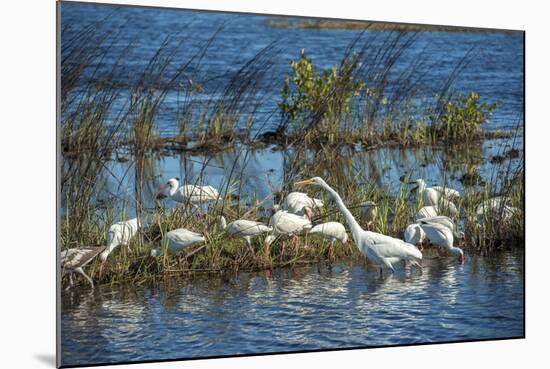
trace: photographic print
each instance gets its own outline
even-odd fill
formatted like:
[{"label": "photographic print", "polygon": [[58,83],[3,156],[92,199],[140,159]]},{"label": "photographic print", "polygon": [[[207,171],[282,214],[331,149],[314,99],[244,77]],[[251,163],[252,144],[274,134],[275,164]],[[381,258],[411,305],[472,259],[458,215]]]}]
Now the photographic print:
[{"label": "photographic print", "polygon": [[524,31],[253,14],[67,2],[58,2],[58,329],[58,365],[64,367],[485,340],[524,338],[524,163]]}]

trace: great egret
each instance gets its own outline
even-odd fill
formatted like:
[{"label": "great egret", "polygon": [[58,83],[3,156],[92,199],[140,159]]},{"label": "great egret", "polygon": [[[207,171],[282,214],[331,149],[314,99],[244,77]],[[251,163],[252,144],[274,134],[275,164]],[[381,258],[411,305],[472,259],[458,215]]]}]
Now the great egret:
[{"label": "great egret", "polygon": [[438,186],[427,187],[426,182],[422,179],[417,179],[409,184],[416,184],[416,187],[411,190],[411,192],[418,191],[418,194],[423,196],[424,204],[427,205],[437,205],[440,198],[443,198],[451,201],[452,199],[460,198],[460,194],[457,190],[450,188],[446,187]]},{"label": "great egret", "polygon": [[169,194],[172,200],[180,204],[190,203],[193,208],[196,209],[201,205],[206,203],[215,201],[219,199],[219,194],[218,190],[211,186],[185,185],[179,187],[179,178],[175,177],[168,180],[158,191],[157,196],[163,192],[167,188],[169,188]]},{"label": "great egret", "polygon": [[441,224],[437,223],[432,223],[421,220],[420,225],[426,234],[426,236],[432,244],[440,247],[446,250],[450,253],[458,256],[458,260],[461,264],[464,263],[464,254],[462,249],[453,246],[454,237],[452,231],[447,227]]},{"label": "great egret", "polygon": [[236,220],[227,224],[225,217],[221,215],[220,220],[220,225],[221,229],[228,233],[228,234],[245,240],[250,250],[254,254],[251,242],[252,238],[260,235],[267,232],[270,232],[274,229],[260,222],[242,219]]},{"label": "great egret", "polygon": [[363,230],[345,205],[338,193],[331,188],[321,177],[315,177],[310,179],[297,182],[296,185],[316,185],[325,189],[331,196],[340,210],[349,227],[356,245],[362,254],[380,267],[380,273],[383,274],[383,266],[389,269],[393,272],[395,271],[393,265],[401,261],[408,262],[421,267],[420,263],[422,258],[422,253],[414,246],[399,239],[373,232]]},{"label": "great egret", "polygon": [[92,261],[105,247],[82,247],[78,248],[64,249],[60,254],[60,262],[62,271],[62,275],[69,274],[70,285],[66,288],[73,286],[73,281],[72,274],[76,272],[82,275],[90,284],[93,289],[94,285],[92,279],[84,272],[83,267]]},{"label": "great egret", "polygon": [[377,205],[372,201],[366,201],[359,204],[360,210],[360,215],[361,223],[366,225],[367,230],[373,229],[375,220],[377,215]]},{"label": "great egret", "polygon": [[294,214],[301,215],[305,215],[309,211],[306,209],[315,209],[322,208],[324,204],[323,204],[322,200],[310,197],[308,194],[301,192],[291,192],[285,197],[283,202],[282,209]]},{"label": "great egret", "polygon": [[99,255],[100,260],[99,275],[101,276],[103,272],[106,261],[108,257],[113,250],[120,245],[125,246],[129,248],[129,244],[130,240],[134,237],[137,232],[139,227],[139,223],[137,217],[129,220],[116,223],[112,225],[109,229],[107,233],[106,242],[106,247],[104,251]]}]

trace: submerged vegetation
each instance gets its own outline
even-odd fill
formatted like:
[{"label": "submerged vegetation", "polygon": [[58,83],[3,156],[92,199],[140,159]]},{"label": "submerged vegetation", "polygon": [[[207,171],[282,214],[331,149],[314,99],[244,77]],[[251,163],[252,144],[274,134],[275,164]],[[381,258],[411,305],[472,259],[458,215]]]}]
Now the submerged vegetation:
[{"label": "submerged vegetation", "polygon": [[[108,225],[134,214],[148,223],[130,242],[129,251],[119,246],[108,260],[105,273],[99,278],[97,260],[91,264],[91,277],[101,283],[114,283],[129,279],[140,281],[165,275],[266,269],[327,261],[329,243],[311,235],[300,241],[301,246],[283,248],[280,239],[267,248],[261,238],[254,239],[252,252],[242,240],[230,238],[218,225],[219,217],[268,221],[267,204],[278,203],[292,188],[291,181],[308,176],[320,176],[337,189],[355,216],[359,216],[359,204],[367,200],[377,202],[378,214],[373,226],[379,232],[401,238],[406,225],[413,221],[422,204],[410,195],[409,178],[404,178],[397,188],[384,183],[377,174],[377,163],[359,164],[352,158],[355,151],[373,150],[385,145],[400,147],[470,144],[466,150],[476,153],[483,138],[511,137],[519,132],[499,132],[482,130],[499,103],[486,101],[476,92],[455,96],[451,84],[470,56],[466,54],[440,88],[429,92],[433,98],[425,99],[424,74],[418,72],[427,61],[426,54],[403,66],[402,56],[417,40],[414,32],[361,33],[348,47],[340,62],[328,68],[321,68],[305,49],[291,62],[287,76],[275,75],[275,61],[279,54],[277,42],[267,45],[229,72],[223,83],[201,72],[201,62],[216,45],[216,37],[221,28],[202,46],[183,51],[189,36],[175,33],[162,41],[143,70],[131,70],[135,78],[124,78],[124,59],[132,55],[132,44],[116,48],[117,36],[111,33],[97,34],[93,25],[76,33],[63,30],[61,85],[61,194],[62,198],[61,241],[63,248],[105,244]],[[464,161],[451,168],[453,160],[448,158],[441,165],[443,172],[459,176],[465,190],[458,207],[460,214],[458,224],[467,237],[460,244],[469,252],[488,252],[523,243],[524,212],[520,210],[503,220],[503,214],[487,213],[476,215],[478,205],[496,196],[505,197],[516,209],[524,209],[523,163],[513,167],[505,155],[503,160],[495,163],[492,178],[480,178],[480,162]],[[152,163],[156,156],[168,153],[202,153],[206,156],[198,173],[183,180],[191,184],[206,184],[206,169],[214,153],[230,149],[239,153],[233,163],[222,163],[231,170],[219,188],[221,198],[202,216],[192,215],[190,206],[171,209],[158,200],[150,205],[151,196],[161,176]],[[286,152],[281,188],[273,188],[273,198],[259,199],[243,191],[244,164],[238,158],[269,143]],[[163,236],[170,230],[183,227],[202,233],[207,241],[178,255],[150,256],[151,250],[160,246]],[[113,160],[127,165],[135,187],[130,194],[110,193],[107,181],[101,180],[108,167],[106,163]],[[365,261],[355,246],[337,244],[331,251],[336,260]],[[322,212],[315,214],[314,223],[343,220],[324,192],[314,194],[329,204]],[[273,111],[260,113],[272,91],[281,91]],[[173,120],[176,132],[162,132],[158,123],[162,119]],[[165,111],[167,96],[177,101],[177,111]],[[445,154],[452,158],[457,155],[451,146]],[[440,185],[446,185],[449,178],[442,178]]]}]

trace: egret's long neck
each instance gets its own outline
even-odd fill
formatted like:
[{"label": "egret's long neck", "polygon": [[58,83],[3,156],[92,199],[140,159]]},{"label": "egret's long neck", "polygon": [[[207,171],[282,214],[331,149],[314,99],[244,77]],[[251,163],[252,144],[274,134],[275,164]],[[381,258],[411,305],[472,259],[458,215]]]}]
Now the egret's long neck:
[{"label": "egret's long neck", "polygon": [[329,193],[335,201],[343,216],[348,224],[351,232],[355,239],[363,231],[362,229],[349,210],[348,210],[343,201],[337,192],[333,190],[330,186],[324,184],[323,186]]}]

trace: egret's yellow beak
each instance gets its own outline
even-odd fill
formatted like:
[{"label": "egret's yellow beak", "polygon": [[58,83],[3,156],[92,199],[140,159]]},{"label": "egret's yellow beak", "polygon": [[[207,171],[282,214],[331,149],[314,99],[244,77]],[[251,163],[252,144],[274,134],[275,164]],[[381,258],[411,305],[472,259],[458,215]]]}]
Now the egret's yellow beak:
[{"label": "egret's yellow beak", "polygon": [[299,181],[294,183],[294,185],[304,185],[313,183],[313,179],[307,179],[305,180]]}]

